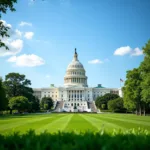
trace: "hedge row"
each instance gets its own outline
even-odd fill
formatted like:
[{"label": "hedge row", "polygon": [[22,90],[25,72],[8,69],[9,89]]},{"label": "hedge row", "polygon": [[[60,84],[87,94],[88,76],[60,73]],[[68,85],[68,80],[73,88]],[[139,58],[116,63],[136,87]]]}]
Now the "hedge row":
[{"label": "hedge row", "polygon": [[80,133],[70,132],[72,133],[58,132],[53,134],[47,133],[49,132],[44,132],[40,134],[36,134],[33,130],[28,131],[26,134],[21,134],[17,132],[5,135],[0,135],[0,150],[150,150],[150,135],[148,131],[139,129],[135,131],[133,128],[133,130],[121,131],[114,131],[110,134],[103,132],[105,131],[96,132],[98,133],[93,133],[88,131],[83,133],[78,134]]}]

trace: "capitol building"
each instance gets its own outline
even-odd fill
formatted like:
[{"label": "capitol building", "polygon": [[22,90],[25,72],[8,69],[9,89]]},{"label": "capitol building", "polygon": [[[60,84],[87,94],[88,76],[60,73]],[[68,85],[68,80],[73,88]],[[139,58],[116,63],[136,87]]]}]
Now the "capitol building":
[{"label": "capitol building", "polygon": [[47,88],[34,88],[34,95],[38,97],[40,100],[44,97],[51,97],[54,101],[54,107],[56,112],[64,112],[62,111],[69,112],[97,112],[97,109],[95,105],[95,100],[98,96],[102,96],[106,94],[107,93],[112,93],[117,94],[122,97],[122,92],[120,88],[106,88],[99,84],[95,87],[88,87],[88,78],[86,75],[86,71],[84,67],[80,61],[79,62],[78,55],[76,49],[75,50],[75,51],[73,59],[67,68],[66,73],[64,77],[64,86],[62,87],[55,87],[52,83],[51,86]]}]

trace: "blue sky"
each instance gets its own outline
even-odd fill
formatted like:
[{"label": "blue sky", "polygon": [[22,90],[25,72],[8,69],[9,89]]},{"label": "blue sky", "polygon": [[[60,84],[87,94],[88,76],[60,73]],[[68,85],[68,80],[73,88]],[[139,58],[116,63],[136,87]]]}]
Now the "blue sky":
[{"label": "blue sky", "polygon": [[100,83],[106,87],[120,87],[120,78],[125,79],[127,70],[132,69],[139,66],[140,63],[143,59],[142,48],[150,37],[150,22],[149,18],[150,14],[149,7],[150,9],[150,0],[70,0],[44,0],[46,1],[38,0],[34,1],[30,0],[18,0],[18,2],[15,6],[17,12],[9,12],[5,15],[2,16],[3,23],[11,27],[10,32],[10,38],[3,39],[10,47],[9,52],[1,48],[0,51],[0,76],[4,77],[10,72],[18,72],[25,75],[32,83],[32,87],[48,87],[53,83],[57,86],[63,86],[63,80],[67,66],[72,60],[74,52],[74,48],[77,48],[80,62],[84,65],[88,79],[88,85],[93,87]]}]

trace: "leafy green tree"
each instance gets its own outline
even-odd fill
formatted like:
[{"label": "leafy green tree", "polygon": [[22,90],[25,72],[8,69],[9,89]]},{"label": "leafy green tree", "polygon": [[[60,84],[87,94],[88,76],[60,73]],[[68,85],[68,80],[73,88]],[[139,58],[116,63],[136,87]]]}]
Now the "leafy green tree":
[{"label": "leafy green tree", "polygon": [[132,111],[136,110],[136,113],[141,115],[141,108],[142,104],[141,99],[141,80],[142,82],[140,70],[137,68],[132,69],[134,70],[127,71],[126,79],[125,84],[123,88],[124,98],[124,107],[128,110],[132,110]]},{"label": "leafy green tree", "polygon": [[5,90],[2,83],[2,79],[0,79],[0,111],[6,109],[8,104],[8,99],[7,101]]},{"label": "leafy green tree", "polygon": [[30,104],[27,98],[23,96],[18,96],[10,98],[9,102],[9,106],[12,110],[15,109],[19,111],[17,112],[26,111],[30,108]]},{"label": "leafy green tree", "polygon": [[53,106],[53,101],[51,97],[43,97],[41,101],[41,108],[44,109],[45,109],[44,106],[46,103],[48,105],[47,109],[51,109]]},{"label": "leafy green tree", "polygon": [[31,81],[25,78],[25,75],[17,73],[10,73],[6,75],[5,78],[4,84],[6,91],[7,97],[10,98],[16,96],[21,96],[21,95],[26,97],[29,98],[30,98],[30,97],[33,93],[33,92],[32,88],[28,87],[31,85]]},{"label": "leafy green tree", "polygon": [[108,103],[108,109],[114,112],[118,112],[123,111],[124,107],[123,106],[123,98],[119,97],[119,98],[112,100],[111,99]]},{"label": "leafy green tree", "polygon": [[38,98],[33,96],[31,103],[31,110],[32,112],[36,112],[40,110],[40,102]]},{"label": "leafy green tree", "polygon": [[48,104],[44,104],[44,110],[48,110]]},{"label": "leafy green tree", "polygon": [[105,94],[104,96],[98,97],[97,98],[95,102],[95,103],[98,108],[102,109],[102,104],[105,104],[106,108],[105,106],[106,110],[108,108],[107,105],[108,101],[111,100],[118,98],[119,96],[116,94],[110,93]]},{"label": "leafy green tree", "polygon": [[[140,66],[141,76],[142,80],[141,83],[141,87],[142,91],[141,92],[142,100],[146,105],[146,106],[150,104],[150,39],[143,48],[143,50],[144,56],[145,56],[143,61]],[[145,113],[145,104],[144,106],[144,115]]]},{"label": "leafy green tree", "polygon": [[15,3],[17,3],[17,0],[0,0],[0,49],[2,47],[6,47],[4,48],[9,49],[2,40],[1,38],[8,37],[9,37],[8,31],[10,28],[4,25],[5,24],[1,21],[2,13],[5,14],[6,14],[6,13],[8,10],[9,8],[11,12],[12,10],[12,12],[15,11],[14,4]]},{"label": "leafy green tree", "polygon": [[39,105],[39,101],[33,94],[33,89],[29,86],[31,85],[31,81],[27,79],[26,79],[25,75],[17,73],[10,73],[8,74],[7,74],[5,78],[4,85],[6,92],[7,98],[10,99],[12,97],[18,96],[22,96],[26,97],[31,104],[31,110],[29,111],[35,112],[33,111],[38,111],[40,109]]},{"label": "leafy green tree", "polygon": [[106,109],[106,104],[102,104],[101,107],[103,110]]}]

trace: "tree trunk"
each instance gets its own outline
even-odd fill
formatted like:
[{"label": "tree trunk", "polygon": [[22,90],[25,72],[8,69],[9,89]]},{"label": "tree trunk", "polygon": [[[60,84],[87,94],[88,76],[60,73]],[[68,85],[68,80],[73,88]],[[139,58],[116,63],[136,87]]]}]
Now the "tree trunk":
[{"label": "tree trunk", "polygon": [[12,114],[12,109],[10,109],[10,114]]},{"label": "tree trunk", "polygon": [[139,111],[140,117],[142,115],[141,108],[141,104],[139,104]]},{"label": "tree trunk", "polygon": [[136,115],[138,115],[138,110],[136,108]]},{"label": "tree trunk", "polygon": [[145,108],[145,103],[143,106],[143,114],[145,117],[146,113]]}]

